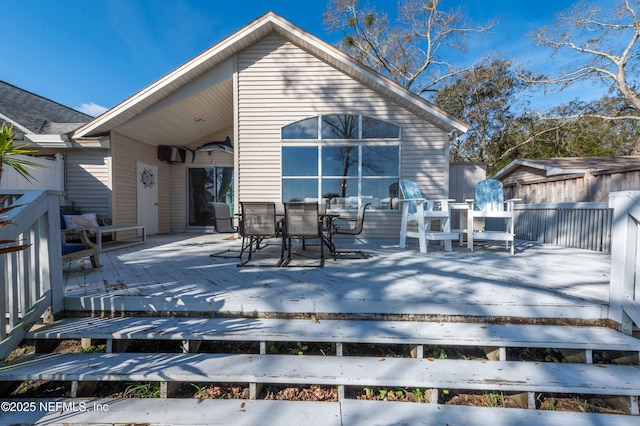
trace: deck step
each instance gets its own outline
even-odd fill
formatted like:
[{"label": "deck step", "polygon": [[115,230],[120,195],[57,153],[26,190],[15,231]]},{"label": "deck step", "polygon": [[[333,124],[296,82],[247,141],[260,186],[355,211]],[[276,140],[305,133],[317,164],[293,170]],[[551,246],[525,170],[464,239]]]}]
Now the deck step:
[{"label": "deck step", "polygon": [[441,389],[488,390],[508,392],[538,392],[576,394],[592,394],[637,397],[640,393],[640,366],[609,365],[467,360],[360,357],[325,357],[321,356],[221,354],[115,353],[78,353],[74,354],[49,354],[20,357],[15,363],[0,368],[0,382],[18,382],[30,380],[69,381],[136,381],[198,383],[243,383],[348,386],[364,387],[371,386]]},{"label": "deck step", "polygon": [[231,423],[238,426],[255,425],[301,425],[318,424],[330,426],[347,425],[353,426],[379,424],[411,425],[442,424],[476,426],[484,426],[492,424],[507,424],[513,426],[528,426],[534,424],[543,424],[547,426],[565,426],[571,424],[632,426],[637,424],[637,416],[550,411],[424,404],[399,402],[348,400],[337,402],[255,401],[245,400],[151,399],[37,399],[13,401],[36,404],[36,411],[8,412],[0,414],[3,424],[60,425],[92,425],[98,423],[121,424],[170,425],[227,425]]},{"label": "deck step", "polygon": [[213,341],[299,341],[321,343],[408,344],[423,345],[516,347],[622,351],[640,353],[640,340],[608,328],[600,327],[581,327],[550,325],[538,325],[424,322],[402,321],[312,320],[239,318],[170,318],[148,317],[94,318],[85,317],[64,319],[28,332],[26,339],[77,339],[84,338],[114,340],[123,339],[143,339]]}]

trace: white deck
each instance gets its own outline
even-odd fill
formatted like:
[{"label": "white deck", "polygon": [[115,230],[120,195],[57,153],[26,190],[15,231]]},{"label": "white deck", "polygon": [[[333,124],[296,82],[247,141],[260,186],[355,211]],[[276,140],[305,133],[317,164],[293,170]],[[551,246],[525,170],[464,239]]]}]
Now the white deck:
[{"label": "white deck", "polygon": [[[213,258],[208,255],[229,248],[239,248],[239,240],[228,241],[229,234],[150,235],[145,245],[116,250],[100,254],[101,268],[95,269],[78,261],[65,265],[66,294],[65,308],[74,311],[85,310],[114,312],[143,310],[147,312],[261,314],[358,314],[363,316],[390,315],[423,316],[443,319],[460,316],[495,317],[514,322],[541,318],[571,322],[576,319],[593,323],[607,318],[610,268],[610,256],[602,253],[535,244],[518,243],[516,255],[509,254],[502,245],[470,251],[454,244],[454,252],[445,252],[433,242],[427,254],[418,253],[417,242],[404,250],[399,248],[398,241],[373,240],[361,246],[372,256],[366,260],[326,259],[324,268],[286,267],[237,268],[238,259]],[[257,252],[256,263],[274,264],[280,256],[279,244]],[[354,244],[338,243],[339,248],[352,248]],[[309,259],[314,265],[318,259]]]}]

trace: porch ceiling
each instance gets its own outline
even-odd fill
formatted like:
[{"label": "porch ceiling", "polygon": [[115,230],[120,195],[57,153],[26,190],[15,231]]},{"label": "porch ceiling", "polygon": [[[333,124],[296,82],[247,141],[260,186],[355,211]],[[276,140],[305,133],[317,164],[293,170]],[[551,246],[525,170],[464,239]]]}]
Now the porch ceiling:
[{"label": "porch ceiling", "polygon": [[232,78],[218,84],[192,94],[164,102],[139,114],[121,126],[115,129],[116,132],[151,145],[187,146],[198,143],[208,142],[207,138],[223,129],[233,126],[233,107]]}]

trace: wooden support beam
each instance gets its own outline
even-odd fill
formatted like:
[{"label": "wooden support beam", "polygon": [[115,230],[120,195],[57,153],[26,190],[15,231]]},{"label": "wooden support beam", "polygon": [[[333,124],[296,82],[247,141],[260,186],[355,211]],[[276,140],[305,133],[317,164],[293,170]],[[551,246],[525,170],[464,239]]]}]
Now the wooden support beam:
[{"label": "wooden support beam", "polygon": [[506,348],[502,347],[483,347],[483,349],[487,358],[488,359],[492,361],[506,360]]},{"label": "wooden support beam", "polygon": [[71,397],[73,398],[82,397],[86,397],[94,395],[98,382],[96,381],[72,381],[71,386]]},{"label": "wooden support beam", "polygon": [[411,357],[414,358],[420,359],[424,358],[424,345],[413,345],[411,351]]},{"label": "wooden support beam", "polygon": [[250,396],[249,397],[250,400],[256,400],[262,389],[263,385],[262,383],[249,383]]},{"label": "wooden support beam", "polygon": [[343,401],[345,398],[345,386],[343,385],[338,385],[337,388],[337,393],[338,401]]},{"label": "wooden support beam", "polygon": [[181,345],[183,354],[184,353],[197,353],[199,350],[201,346],[202,342],[201,340],[183,340]]},{"label": "wooden support beam", "polygon": [[342,343],[335,343],[335,347],[334,349],[337,357],[338,356],[343,356],[343,351],[344,351]]},{"label": "wooden support beam", "polygon": [[509,395],[516,403],[520,408],[527,409],[536,409],[536,397],[535,392],[525,392]]},{"label": "wooden support beam", "polygon": [[160,398],[171,398],[176,396],[178,392],[182,385],[182,382],[175,382],[171,381],[171,382],[164,381],[160,383],[161,393]]}]

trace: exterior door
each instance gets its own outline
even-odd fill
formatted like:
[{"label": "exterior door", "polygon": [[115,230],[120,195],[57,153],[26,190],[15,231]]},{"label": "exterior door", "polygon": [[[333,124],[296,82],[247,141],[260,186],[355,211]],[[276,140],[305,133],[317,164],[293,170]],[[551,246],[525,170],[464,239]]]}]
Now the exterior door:
[{"label": "exterior door", "polygon": [[205,227],[214,226],[213,219],[212,208],[208,203],[215,202],[220,202],[228,204],[230,208],[231,216],[233,217],[233,167],[192,167],[188,169],[188,197],[189,203],[188,207],[189,227]]},{"label": "exterior door", "polygon": [[137,221],[139,225],[145,225],[148,234],[156,234],[158,231],[158,202],[157,179],[157,166],[146,164],[141,162],[137,162]]}]

